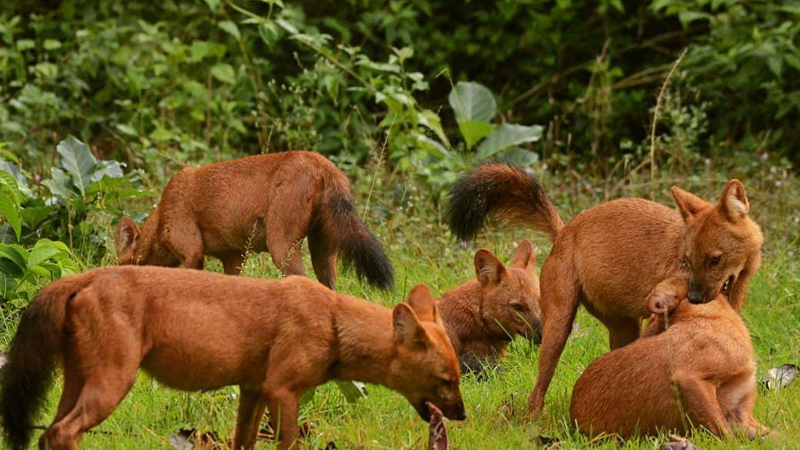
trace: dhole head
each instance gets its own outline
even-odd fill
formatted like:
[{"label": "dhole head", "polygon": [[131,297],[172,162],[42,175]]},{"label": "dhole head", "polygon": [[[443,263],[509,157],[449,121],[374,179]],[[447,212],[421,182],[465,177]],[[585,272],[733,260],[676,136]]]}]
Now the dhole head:
[{"label": "dhole head", "polygon": [[677,187],[672,187],[672,194],[686,224],[684,264],[690,272],[690,283],[688,297],[691,303],[707,303],[721,293],[730,300],[732,292],[737,291],[737,282],[744,271],[754,272],[760,263],[760,250],[763,240],[763,236],[757,224],[749,218],[749,203],[743,184],[737,180],[730,180],[727,185],[718,203],[713,205]]},{"label": "dhole head", "polygon": [[136,252],[140,232],[139,228],[130,217],[123,217],[118,225],[114,235],[115,246],[116,246],[119,265],[125,265],[132,264],[133,256]]},{"label": "dhole head", "polygon": [[445,417],[455,420],[464,420],[466,415],[459,387],[460,375],[459,361],[446,333],[430,290],[423,284],[414,287],[409,294],[408,301],[395,306],[393,312],[393,327],[396,355],[389,370],[390,387],[406,397],[425,421],[430,421],[431,414],[427,405],[429,401],[440,409]]},{"label": "dhole head", "polygon": [[486,328],[497,338],[511,340],[518,334],[540,343],[542,330],[539,301],[540,295],[538,279],[536,275],[536,262],[533,246],[529,240],[521,240],[508,267],[504,266],[493,253],[485,249],[478,250],[474,259],[476,274],[481,290],[481,299],[479,307],[479,313]]}]

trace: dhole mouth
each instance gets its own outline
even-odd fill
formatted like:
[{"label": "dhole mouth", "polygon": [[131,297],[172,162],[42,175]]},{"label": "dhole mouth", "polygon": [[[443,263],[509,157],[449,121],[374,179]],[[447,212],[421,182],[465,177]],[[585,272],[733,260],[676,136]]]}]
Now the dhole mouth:
[{"label": "dhole mouth", "polygon": [[730,298],[731,291],[732,289],[732,285],[735,279],[734,275],[731,275],[723,284],[721,289],[721,293],[727,298]]}]

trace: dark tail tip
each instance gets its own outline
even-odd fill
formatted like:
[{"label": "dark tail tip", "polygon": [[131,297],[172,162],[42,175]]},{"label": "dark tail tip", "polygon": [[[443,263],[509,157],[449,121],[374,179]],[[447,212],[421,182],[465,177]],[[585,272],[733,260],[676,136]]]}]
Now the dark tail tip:
[{"label": "dark tail tip", "polygon": [[450,230],[460,241],[471,241],[476,238],[491,210],[490,198],[495,183],[491,179],[484,176],[482,169],[487,166],[483,166],[474,172],[463,175],[449,191],[449,200],[447,204],[445,213],[448,220]]},{"label": "dark tail tip", "polygon": [[343,196],[336,196],[331,201],[331,206],[335,216],[340,223],[335,227],[339,238],[339,245],[342,255],[342,261],[345,267],[353,267],[359,279],[364,279],[372,285],[384,290],[391,290],[394,285],[394,269],[389,259],[374,236],[360,219],[350,199]]}]

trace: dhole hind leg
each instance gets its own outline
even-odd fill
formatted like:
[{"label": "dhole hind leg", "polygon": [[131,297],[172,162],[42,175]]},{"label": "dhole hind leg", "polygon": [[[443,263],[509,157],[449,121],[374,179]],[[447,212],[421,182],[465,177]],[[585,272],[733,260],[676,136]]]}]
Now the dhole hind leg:
[{"label": "dhole hind leg", "polygon": [[233,252],[220,257],[220,259],[223,265],[224,273],[228,275],[240,275],[243,267],[244,259],[244,255],[240,252]]},{"label": "dhole hind leg", "polygon": [[293,217],[291,221],[282,215],[278,215],[273,219],[267,219],[267,246],[272,257],[274,263],[281,272],[285,275],[305,275],[305,270],[302,263],[301,248],[302,241],[306,234],[310,217]]},{"label": "dhole hind leg", "polygon": [[579,303],[580,290],[577,278],[571,275],[570,267],[565,268],[561,267],[561,261],[553,261],[552,255],[546,262],[542,270],[541,281],[542,291],[541,302],[543,329],[542,340],[539,357],[539,364],[536,384],[529,398],[529,411],[535,419],[541,414],[544,404],[545,396],[553,377],[557,365],[571,331]]},{"label": "dhole hind leg", "polygon": [[336,288],[335,283],[337,275],[337,267],[338,251],[330,241],[325,237],[321,231],[317,230],[309,234],[309,248],[311,256],[311,260],[313,268],[319,282],[327,286],[335,292]]},{"label": "dhole hind leg", "polygon": [[678,371],[672,376],[672,381],[678,388],[680,399],[684,414],[688,415],[694,426],[702,426],[715,435],[721,437],[729,436],[731,432],[730,425],[717,398],[717,387],[708,381],[699,378],[690,372]]},{"label": "dhole hind leg", "polygon": [[600,318],[601,322],[605,325],[609,333],[609,345],[611,350],[623,347],[633,342],[639,338],[641,331],[641,319],[625,317],[616,317],[614,318]]}]

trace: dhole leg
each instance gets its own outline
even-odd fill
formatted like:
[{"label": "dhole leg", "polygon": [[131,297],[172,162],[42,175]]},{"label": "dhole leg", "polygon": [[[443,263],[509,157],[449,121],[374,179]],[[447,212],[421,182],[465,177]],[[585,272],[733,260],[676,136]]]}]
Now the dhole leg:
[{"label": "dhole leg", "polygon": [[201,233],[196,223],[188,220],[181,216],[180,219],[170,220],[168,230],[163,234],[164,243],[178,260],[187,268],[202,270],[204,265],[203,242]]},{"label": "dhole leg", "polygon": [[330,289],[335,290],[335,282],[337,274],[337,252],[327,240],[320,230],[309,235],[309,247],[311,258],[313,268],[319,282],[329,287]]},{"label": "dhole leg", "polygon": [[240,388],[240,401],[237,416],[237,421],[233,444],[233,450],[252,449],[255,445],[258,429],[266,404],[260,391]]},{"label": "dhole leg", "polygon": [[242,267],[244,260],[244,255],[240,252],[234,252],[226,255],[220,258],[223,265],[224,273],[230,275],[238,275],[241,273]]},{"label": "dhole leg", "polygon": [[676,372],[672,378],[673,383],[677,386],[680,394],[680,400],[683,408],[683,412],[689,416],[695,426],[703,426],[716,436],[724,437],[731,434],[730,426],[717,399],[717,387],[709,382],[698,378],[690,373]]},{"label": "dhole leg", "polygon": [[276,232],[270,230],[267,238],[269,251],[276,266],[284,275],[305,275],[305,271],[302,262],[301,250],[300,245],[302,236],[294,240],[286,235],[280,235],[276,236]]},{"label": "dhole leg", "polygon": [[560,267],[554,267],[546,262],[542,272],[541,283],[543,287],[541,300],[543,329],[542,342],[540,350],[537,380],[529,399],[529,412],[537,419],[542,411],[546,393],[567,340],[577,311],[578,305],[579,288],[576,281],[569,276],[569,271],[560,271]]},{"label": "dhole leg", "polygon": [[128,371],[100,368],[95,372],[101,375],[90,379],[80,387],[80,394],[71,410],[60,420],[54,423],[41,437],[39,441],[39,449],[56,450],[77,450],[82,433],[96,426],[108,417],[122,400],[132,387],[135,380],[135,370]]},{"label": "dhole leg", "polygon": [[298,417],[298,400],[299,396],[295,393],[286,389],[274,389],[267,392],[267,403],[278,441],[278,446],[279,450],[286,450],[294,448],[300,448],[298,441],[299,437]]},{"label": "dhole leg", "polygon": [[610,349],[613,350],[627,345],[639,338],[641,331],[641,319],[624,317],[616,317],[614,318],[600,318],[601,322],[606,326],[609,332],[609,341]]}]

